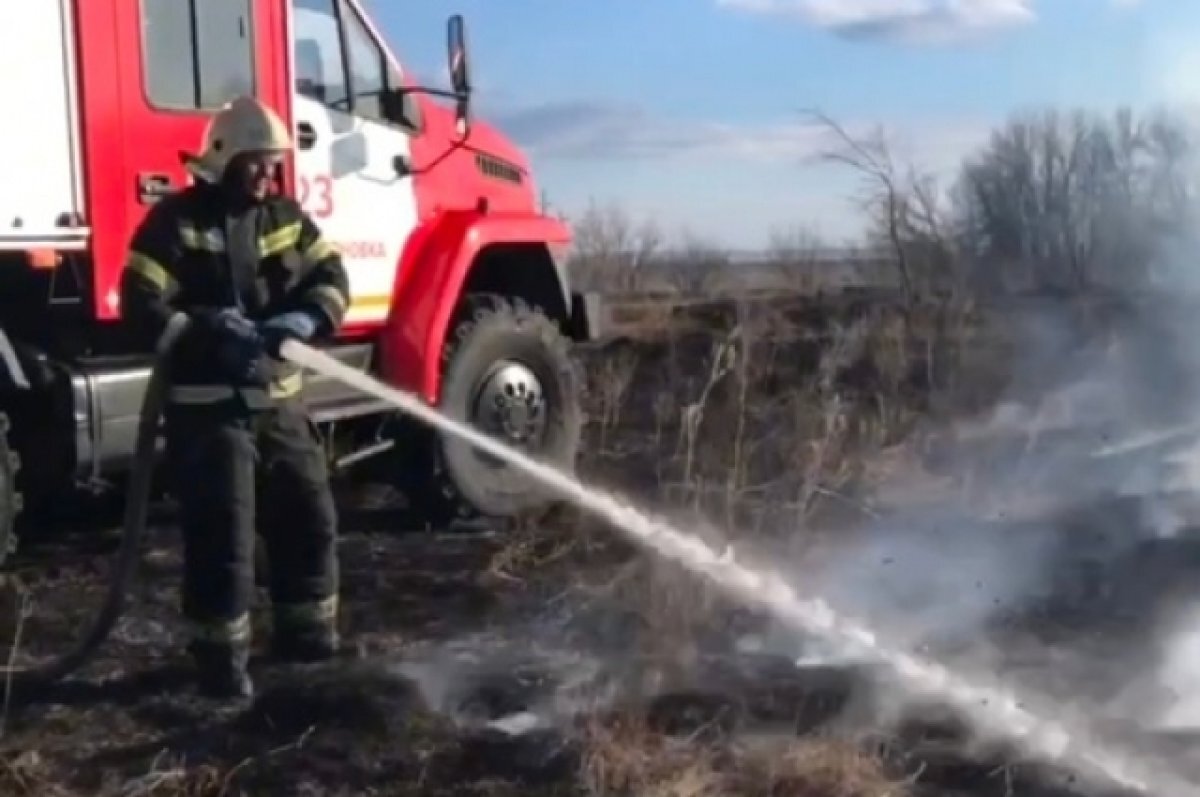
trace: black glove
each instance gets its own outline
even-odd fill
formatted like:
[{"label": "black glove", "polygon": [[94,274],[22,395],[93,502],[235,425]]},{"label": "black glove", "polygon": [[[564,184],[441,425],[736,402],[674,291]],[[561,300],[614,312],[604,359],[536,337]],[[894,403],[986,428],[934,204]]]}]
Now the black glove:
[{"label": "black glove", "polygon": [[202,314],[199,321],[210,336],[214,356],[220,368],[234,384],[256,384],[262,381],[258,370],[258,361],[264,353],[264,343],[254,324],[235,308],[229,308]]}]

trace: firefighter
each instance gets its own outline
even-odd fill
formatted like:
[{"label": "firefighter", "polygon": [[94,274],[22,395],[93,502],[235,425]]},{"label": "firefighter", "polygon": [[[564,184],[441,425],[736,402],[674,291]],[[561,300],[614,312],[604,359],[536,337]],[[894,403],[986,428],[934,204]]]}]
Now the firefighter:
[{"label": "firefighter", "polygon": [[193,184],[155,204],[133,236],[121,284],[122,313],[131,330],[151,347],[174,312],[186,312],[193,321],[171,355],[165,416],[167,459],[179,505],[185,560],[181,603],[200,692],[215,698],[249,698],[254,690],[247,669],[251,640],[250,607],[254,583],[254,543],[258,531],[266,544],[272,612],[272,653],[287,660],[315,661],[336,655],[338,575],[335,542],[337,519],[321,440],[300,399],[301,371],[280,357],[280,346],[288,337],[304,341],[332,334],[341,324],[349,302],[347,274],[340,256],[297,202],[269,190],[292,140],[280,118],[259,102],[246,96],[230,103],[210,120],[201,155],[186,158]]}]

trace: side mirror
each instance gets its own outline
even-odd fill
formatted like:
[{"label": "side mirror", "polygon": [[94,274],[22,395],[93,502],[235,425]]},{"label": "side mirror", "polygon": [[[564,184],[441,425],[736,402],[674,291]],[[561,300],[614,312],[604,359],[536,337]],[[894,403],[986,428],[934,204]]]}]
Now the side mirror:
[{"label": "side mirror", "polygon": [[449,72],[452,88],[456,96],[456,119],[460,134],[465,136],[469,131],[471,122],[470,101],[472,91],[468,50],[466,42],[465,23],[462,14],[454,14],[447,21],[447,53]]}]

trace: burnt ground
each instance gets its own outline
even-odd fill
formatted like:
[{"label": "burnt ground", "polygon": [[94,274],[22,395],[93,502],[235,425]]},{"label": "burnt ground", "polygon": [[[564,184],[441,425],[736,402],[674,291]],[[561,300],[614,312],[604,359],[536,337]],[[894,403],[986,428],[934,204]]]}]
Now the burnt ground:
[{"label": "burnt ground", "polygon": [[[639,797],[967,797],[1110,797],[1112,787],[1086,786],[1067,772],[1023,759],[997,742],[981,743],[954,713],[930,703],[897,706],[893,690],[874,684],[860,667],[826,658],[800,640],[754,645],[747,640],[779,638],[766,618],[726,604],[689,576],[624,546],[610,530],[565,513],[539,528],[475,534],[442,534],[411,528],[383,489],[342,489],[342,625],[349,653],[334,664],[288,668],[255,659],[258,698],[247,708],[221,708],[193,697],[175,623],[179,553],[169,507],[160,507],[127,614],[93,661],[78,675],[43,694],[7,695],[0,706],[0,795],[635,795]],[[720,518],[732,453],[711,441],[687,446],[677,427],[663,426],[657,398],[665,395],[669,417],[703,391],[711,340],[685,352],[677,341],[657,351],[645,346],[623,368],[592,370],[611,384],[593,384],[585,472],[656,501],[691,503]],[[841,498],[826,501],[825,521],[850,526],[846,514],[862,523],[866,499],[852,481],[870,476],[850,447],[802,436],[834,427],[815,410],[826,382],[805,382],[813,358],[775,344],[754,361],[770,366],[753,387],[763,404],[748,413],[736,390],[715,390],[706,417],[729,442],[729,431],[746,427],[745,504],[779,506],[798,486],[766,477],[801,473],[814,458],[829,466],[819,479]],[[64,650],[102,599],[119,513],[99,508],[22,546],[0,595],[0,638],[15,640],[16,658]],[[1084,649],[1097,624],[1137,603],[1118,592],[1086,590],[1063,606],[1049,601],[1032,620],[1042,643]],[[898,380],[899,400],[885,394],[880,368],[853,361],[839,400],[853,402],[856,384],[878,424],[846,423],[873,447],[912,430],[900,411],[910,381]],[[1181,557],[1171,553],[1124,560],[1134,582],[1162,585]],[[1190,737],[1139,739],[1140,746],[1178,758],[1192,748]],[[745,528],[769,525],[779,518],[736,510],[727,515]],[[35,598],[22,622],[14,579]],[[1083,658],[1104,662],[1114,653],[1100,645]],[[1135,632],[1143,615],[1135,609],[1127,623]],[[634,398],[618,401],[631,377]],[[1026,457],[1032,446],[1018,439],[1017,452]],[[1073,612],[1093,619],[1066,623]],[[928,410],[919,394],[915,415]]]},{"label": "burnt ground", "polygon": [[[339,663],[289,668],[255,661],[259,695],[251,707],[224,710],[192,696],[173,627],[179,554],[168,513],[160,516],[130,610],[98,656],[82,673],[45,694],[12,696],[4,710],[0,752],[0,795],[415,794],[864,795],[1100,795],[1071,786],[1070,775],[1014,762],[997,750],[969,752],[964,727],[942,712],[917,712],[881,731],[858,720],[871,712],[873,690],[854,668],[826,665],[798,667],[786,657],[735,651],[728,637],[693,640],[668,652],[644,643],[647,633],[661,633],[630,599],[656,571],[591,527],[511,531],[506,534],[443,534],[395,528],[396,514],[386,507],[365,511],[344,497],[344,628],[350,651]],[[98,531],[49,534],[21,554],[17,568],[38,601],[22,631],[22,650],[49,650],[102,595],[109,535]],[[741,617],[740,628],[754,629],[756,619]]]}]

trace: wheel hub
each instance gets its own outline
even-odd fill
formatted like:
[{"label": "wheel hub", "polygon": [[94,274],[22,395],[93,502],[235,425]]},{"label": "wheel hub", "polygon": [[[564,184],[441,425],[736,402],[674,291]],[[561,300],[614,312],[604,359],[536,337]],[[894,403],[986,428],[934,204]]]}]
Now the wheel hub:
[{"label": "wheel hub", "polygon": [[475,405],[473,422],[480,428],[501,437],[511,444],[526,447],[541,440],[545,428],[546,418],[544,390],[536,375],[526,366],[516,361],[502,361],[495,366],[483,380]]}]

